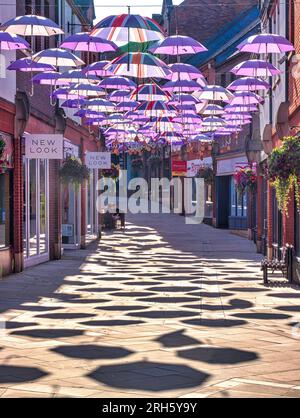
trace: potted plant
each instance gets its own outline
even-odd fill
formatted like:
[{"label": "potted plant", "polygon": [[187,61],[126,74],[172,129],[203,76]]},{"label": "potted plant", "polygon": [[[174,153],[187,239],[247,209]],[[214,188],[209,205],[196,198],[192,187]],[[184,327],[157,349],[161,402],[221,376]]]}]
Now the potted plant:
[{"label": "potted plant", "polygon": [[300,212],[299,176],[300,178],[300,139],[297,137],[291,136],[293,137],[286,137],[282,139],[282,147],[273,150],[269,157],[266,171],[266,175],[275,189],[279,208],[284,214],[288,215],[288,204],[292,193],[294,193],[298,209]]},{"label": "potted plant", "polygon": [[86,166],[82,164],[81,159],[73,157],[68,157],[63,163],[59,173],[61,179],[64,184],[68,184],[70,183],[74,184],[74,185],[77,190],[84,181],[89,179],[90,174],[89,170]]},{"label": "potted plant", "polygon": [[252,166],[248,166],[248,167],[239,168],[236,172],[234,176],[235,186],[238,193],[240,197],[246,192],[255,193],[257,186],[257,175],[256,171]]},{"label": "potted plant", "polygon": [[214,180],[214,175],[212,167],[204,165],[199,170],[196,177],[199,178],[203,178],[206,185],[212,185]]}]

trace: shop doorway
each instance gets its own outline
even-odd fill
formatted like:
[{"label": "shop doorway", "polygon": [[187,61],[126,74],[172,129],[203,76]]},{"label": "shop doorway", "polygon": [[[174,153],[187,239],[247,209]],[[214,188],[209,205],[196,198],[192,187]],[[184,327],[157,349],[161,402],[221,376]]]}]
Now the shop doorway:
[{"label": "shop doorway", "polygon": [[224,229],[229,229],[230,203],[231,181],[231,176],[220,176],[216,178],[216,192],[217,214],[217,228]]}]

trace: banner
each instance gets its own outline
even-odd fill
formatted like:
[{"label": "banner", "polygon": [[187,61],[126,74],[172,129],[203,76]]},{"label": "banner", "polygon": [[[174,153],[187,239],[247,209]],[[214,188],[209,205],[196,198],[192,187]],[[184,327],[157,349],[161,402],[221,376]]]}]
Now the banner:
[{"label": "banner", "polygon": [[64,143],[63,136],[58,134],[35,134],[33,135],[29,134],[25,136],[25,157],[29,159],[54,159],[63,160],[63,145]]},{"label": "banner", "polygon": [[172,176],[175,177],[185,177],[187,174],[187,161],[182,161],[174,160],[176,161],[172,161]]},{"label": "banner", "polygon": [[88,152],[86,155],[86,166],[90,169],[111,169],[112,164],[111,159],[111,153],[107,152]]}]

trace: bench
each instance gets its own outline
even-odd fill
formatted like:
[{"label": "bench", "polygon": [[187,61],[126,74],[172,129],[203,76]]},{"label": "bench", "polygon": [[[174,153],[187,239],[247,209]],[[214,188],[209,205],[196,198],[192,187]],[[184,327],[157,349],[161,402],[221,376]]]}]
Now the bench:
[{"label": "bench", "polygon": [[283,275],[290,284],[293,280],[293,267],[294,247],[288,244],[281,248],[276,245],[273,246],[273,256],[271,260],[267,258],[264,259],[261,264],[263,273],[263,279],[265,285],[269,284],[268,275],[269,269],[273,273],[276,271],[281,271]]}]

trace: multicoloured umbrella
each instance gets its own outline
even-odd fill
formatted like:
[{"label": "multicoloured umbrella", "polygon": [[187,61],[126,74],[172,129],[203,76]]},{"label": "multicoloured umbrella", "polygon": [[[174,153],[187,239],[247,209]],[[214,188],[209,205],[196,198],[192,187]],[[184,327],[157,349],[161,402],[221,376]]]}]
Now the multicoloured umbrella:
[{"label": "multicoloured umbrella", "polygon": [[164,55],[171,55],[175,56],[184,55],[189,55],[207,51],[207,50],[201,43],[190,37],[178,35],[173,35],[175,36],[170,36],[158,42],[152,47],[149,49],[152,53]]},{"label": "multicoloured umbrella", "polygon": [[34,62],[46,64],[51,65],[55,67],[76,67],[84,65],[83,61],[75,55],[70,52],[60,48],[53,48],[49,49],[43,50],[35,54],[32,58]]},{"label": "multicoloured umbrella", "polygon": [[105,67],[111,62],[107,60],[103,60],[103,61],[94,62],[83,69],[83,72],[88,75],[91,75],[100,77],[104,77],[113,76],[113,73],[110,71],[104,70],[104,66]]},{"label": "multicoloured umbrella", "polygon": [[131,53],[124,54],[120,57],[117,58],[104,68],[114,73],[115,75],[128,76],[141,79],[152,78],[159,78],[163,79],[168,77],[171,73],[170,69],[164,62],[148,53],[130,52]]},{"label": "multicoloured umbrella", "polygon": [[55,71],[55,67],[51,65],[39,63],[35,62],[30,59],[26,57],[14,61],[12,64],[9,65],[7,69],[10,70],[26,72],[40,72],[51,71]]},{"label": "multicoloured umbrella", "polygon": [[183,63],[176,63],[174,64],[170,64],[169,66],[172,72],[172,74],[168,78],[172,81],[183,80],[192,80],[204,78],[204,77],[200,70],[193,66],[189,64]]},{"label": "multicoloured umbrella", "polygon": [[24,36],[48,36],[59,35],[64,33],[58,25],[50,19],[42,16],[32,15],[26,15],[22,16],[19,16],[9,20],[0,26],[0,31],[3,31],[11,33],[18,34]]},{"label": "multicoloured umbrella", "polygon": [[91,33],[91,35],[98,36],[114,42],[118,45],[124,45],[133,42],[142,43],[152,41],[157,41],[165,38],[164,29],[156,22],[150,18],[132,14],[124,14],[117,16],[109,16],[97,23]]},{"label": "multicoloured umbrella", "polygon": [[259,54],[266,54],[277,53],[279,54],[294,51],[295,49],[291,42],[284,37],[280,35],[275,34],[271,34],[265,33],[267,34],[260,34],[249,37],[236,47],[242,52],[247,52]]},{"label": "multicoloured umbrella", "polygon": [[232,91],[251,91],[268,90],[271,88],[270,84],[263,80],[253,77],[242,77],[232,82],[227,88]]},{"label": "multicoloured umbrella", "polygon": [[263,77],[270,77],[278,75],[282,72],[272,64],[266,61],[262,60],[252,59],[254,60],[248,60],[241,63],[235,66],[231,71],[233,73],[238,76]]},{"label": "multicoloured umbrella", "polygon": [[117,45],[110,41],[97,36],[92,35],[86,32],[79,33],[69,36],[60,46],[60,48],[64,48],[69,49],[75,51],[83,51],[99,53],[108,52],[113,52],[119,49]]},{"label": "multicoloured umbrella", "polygon": [[5,50],[11,51],[12,50],[22,50],[29,49],[30,47],[29,43],[24,39],[17,35],[13,33],[3,32],[0,31],[0,51]]},{"label": "multicoloured umbrella", "polygon": [[149,84],[145,84],[138,86],[138,88],[131,93],[130,99],[133,99],[138,98],[139,101],[169,101],[171,97],[172,96],[168,93],[163,91],[163,89],[155,83],[151,83]]},{"label": "multicoloured umbrella", "polygon": [[105,89],[111,89],[115,90],[122,89],[134,90],[137,87],[135,83],[131,80],[125,77],[117,76],[111,76],[113,77],[108,77],[100,82],[100,86]]}]

